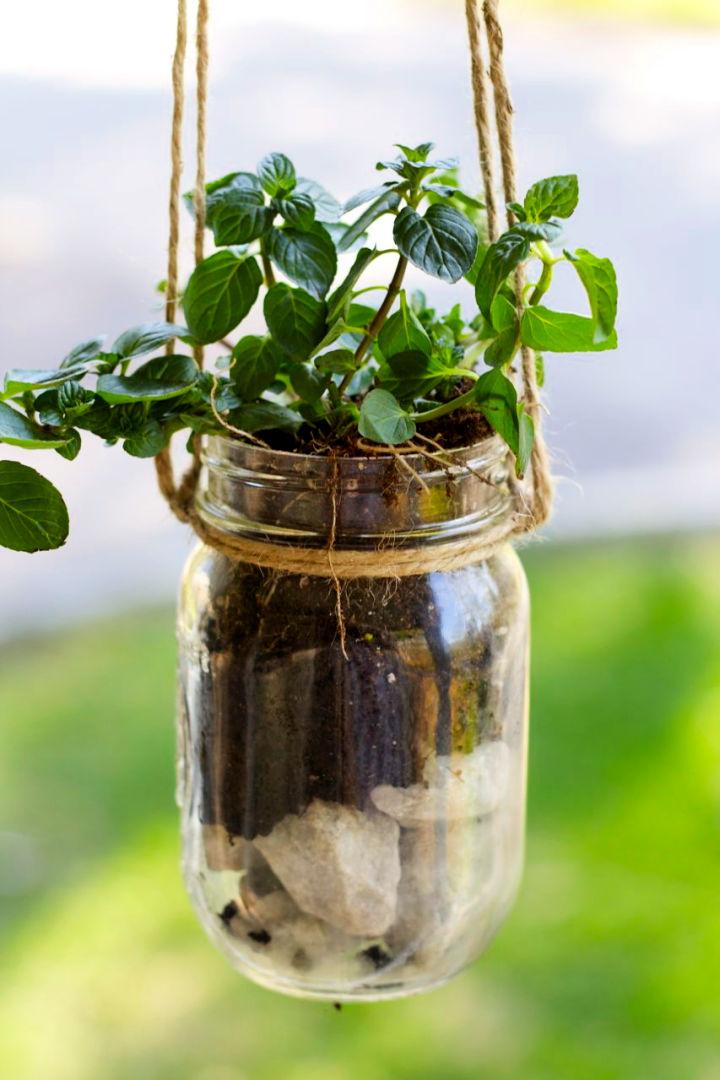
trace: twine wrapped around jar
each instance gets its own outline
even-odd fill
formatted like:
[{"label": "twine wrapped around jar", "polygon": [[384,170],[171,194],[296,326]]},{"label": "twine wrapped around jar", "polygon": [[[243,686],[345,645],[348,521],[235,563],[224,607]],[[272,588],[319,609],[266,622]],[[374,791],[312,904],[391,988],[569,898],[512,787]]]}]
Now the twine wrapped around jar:
[{"label": "twine wrapped around jar", "polygon": [[[513,485],[514,512],[479,542],[472,538],[449,541],[421,549],[395,545],[390,537],[373,551],[342,551],[335,546],[336,496],[333,501],[326,548],[310,548],[228,535],[203,521],[194,504],[201,468],[200,437],[194,437],[192,462],[178,484],[175,480],[169,447],[154,458],[159,488],[175,516],[192,527],[201,540],[230,558],[286,572],[331,578],[338,595],[338,617],[342,635],[340,580],[367,577],[403,577],[456,568],[488,558],[498,547],[541,526],[551,516],[552,486],[547,449],[542,436],[541,410],[534,355],[530,347],[521,347],[521,399],[534,424],[535,436],[527,477]],[[477,0],[465,0],[474,108],[489,241],[496,241],[499,231],[490,104],[492,100],[500,163],[503,196],[506,205],[516,201],[516,170],[513,137],[513,111],[504,66],[503,35],[498,16],[498,0],[483,0],[481,19]],[[178,0],[177,38],[172,71],[173,102],[166,318],[169,323],[175,320],[178,290],[178,257],[184,87],[183,82],[187,40],[186,0]],[[196,35],[196,76],[197,98],[194,254],[196,264],[203,259],[205,219],[205,157],[208,61],[208,0],[198,0]],[[516,273],[518,305],[522,306],[523,284],[522,271]],[[200,368],[203,363],[203,348],[197,345],[193,353]],[[508,227],[516,223],[511,209],[507,209]],[[175,343],[167,342],[168,354]]]}]

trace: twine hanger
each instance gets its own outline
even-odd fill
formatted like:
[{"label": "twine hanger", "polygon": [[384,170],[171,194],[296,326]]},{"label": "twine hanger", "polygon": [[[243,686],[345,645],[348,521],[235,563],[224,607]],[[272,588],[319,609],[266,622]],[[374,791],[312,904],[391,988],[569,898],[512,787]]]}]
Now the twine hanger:
[{"label": "twine hanger", "polygon": [[[288,572],[327,577],[334,581],[367,576],[407,576],[479,562],[503,543],[539,527],[551,516],[552,488],[547,449],[542,436],[542,421],[534,353],[526,345],[521,348],[520,397],[536,428],[528,474],[523,483],[513,485],[513,513],[491,536],[449,545],[439,543],[428,549],[393,548],[391,544],[373,553],[295,547],[251,541],[213,529],[202,520],[195,507],[195,495],[201,467],[200,436],[194,438],[191,464],[176,485],[169,446],[154,458],[159,488],[176,518],[191,525],[200,539],[229,557]],[[513,110],[504,65],[504,41],[495,0],[465,0],[475,121],[489,240],[494,243],[499,234],[492,113],[494,118],[504,204],[516,202],[516,163],[513,138]],[[187,0],[178,0],[177,32],[172,71],[173,98],[166,319],[174,323],[177,309],[185,62],[187,49]],[[196,24],[196,149],[194,254],[196,266],[204,257],[205,201],[205,161],[208,67],[208,0],[198,0]],[[521,270],[516,273],[517,302],[521,307],[524,281]],[[193,352],[199,367],[203,366],[203,348],[198,345]],[[508,227],[516,223],[512,210],[505,210]],[[174,342],[168,342],[167,353],[173,352]]]}]

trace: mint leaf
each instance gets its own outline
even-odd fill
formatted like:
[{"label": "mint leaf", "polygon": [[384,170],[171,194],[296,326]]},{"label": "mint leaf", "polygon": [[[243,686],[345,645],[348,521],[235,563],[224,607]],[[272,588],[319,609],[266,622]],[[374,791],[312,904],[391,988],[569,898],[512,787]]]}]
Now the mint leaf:
[{"label": "mint leaf", "polygon": [[417,350],[429,357],[432,350],[432,343],[430,338],[412,309],[407,303],[404,291],[400,296],[400,309],[386,320],[379,334],[378,343],[381,352],[386,359],[390,359],[393,355],[411,350]]},{"label": "mint leaf", "polygon": [[275,152],[267,155],[259,162],[257,169],[258,176],[264,190],[272,197],[288,195],[296,186],[297,180],[294,166],[285,154]]},{"label": "mint leaf", "polygon": [[305,178],[299,178],[293,193],[306,195],[311,198],[315,207],[315,217],[317,221],[325,223],[336,223],[342,215],[342,206],[324,187],[315,181]]},{"label": "mint leaf", "polygon": [[258,397],[272,384],[282,359],[278,346],[268,337],[248,336],[241,339],[232,352],[233,362],[230,372],[230,376],[239,396],[242,401],[251,401]]},{"label": "mint leaf", "polygon": [[135,434],[123,442],[123,449],[132,456],[140,458],[146,458],[155,457],[166,445],[168,440],[163,428],[158,421],[149,418],[141,429]]},{"label": "mint leaf", "polygon": [[593,339],[595,344],[601,344],[609,339],[614,330],[617,311],[618,290],[615,269],[610,259],[597,257],[586,249],[577,249],[573,255],[566,250],[565,255],[575,269],[584,287],[588,297],[595,328]]},{"label": "mint leaf", "polygon": [[542,222],[547,221],[552,217],[569,218],[576,208],[579,196],[578,176],[572,174],[552,177],[540,181],[531,186],[524,199],[524,210],[529,221]]},{"label": "mint leaf", "polygon": [[238,428],[251,434],[258,431],[276,429],[291,432],[295,432],[303,423],[302,417],[296,412],[273,402],[263,400],[258,402],[246,405],[230,414],[231,422]]},{"label": "mint leaf", "polygon": [[529,238],[511,229],[502,235],[487,251],[479,270],[475,287],[476,300],[481,311],[488,321],[492,319],[491,310],[495,297],[511,272],[517,268],[528,256],[530,251],[530,243]]},{"label": "mint leaf", "polygon": [[269,289],[264,302],[264,313],[267,324],[273,338],[284,352],[297,359],[304,360],[309,356],[313,349],[322,339],[325,332],[326,318],[326,305],[301,288],[293,288],[284,283],[280,283]]},{"label": "mint leaf", "polygon": [[236,327],[249,312],[256,300],[262,281],[262,274],[255,258],[247,257],[244,252],[230,248],[217,252],[198,264],[190,278],[183,299],[183,305],[188,326],[193,337],[198,341],[205,344],[219,340]]},{"label": "mint leaf", "polygon": [[498,368],[490,371],[481,376],[475,384],[474,391],[478,409],[482,412],[495,431],[500,435],[517,456],[519,449],[519,427],[517,393],[513,384]]},{"label": "mint leaf", "polygon": [[265,198],[262,191],[233,185],[217,192],[206,208],[206,218],[208,226],[212,229],[216,246],[226,246],[247,244],[265,234],[271,226],[275,211],[265,205]]},{"label": "mint leaf", "polygon": [[337,248],[340,253],[351,249],[358,239],[362,237],[371,224],[384,214],[394,212],[400,204],[400,195],[392,188],[385,190],[351,225],[347,227],[337,242]]},{"label": "mint leaf", "polygon": [[613,330],[608,338],[598,343],[595,338],[596,325],[593,319],[569,313],[556,312],[539,305],[526,308],[521,323],[521,339],[524,344],[539,351],[572,353],[602,351],[617,348],[617,335]]},{"label": "mint leaf", "polygon": [[29,449],[51,449],[63,446],[68,441],[66,436],[61,436],[55,433],[50,433],[7,404],[0,402],[0,443],[5,443]]},{"label": "mint leaf", "polygon": [[448,377],[448,369],[438,357],[431,357],[418,350],[408,350],[393,355],[388,361],[388,366],[394,377],[393,379],[382,379],[383,386],[405,402],[426,396]]},{"label": "mint leaf", "polygon": [[339,374],[343,375],[355,371],[356,367],[354,354],[350,349],[338,348],[324,353],[316,357],[314,361],[316,368],[321,372],[327,374]]},{"label": "mint leaf", "polygon": [[315,218],[315,204],[309,195],[295,191],[290,195],[277,201],[276,205],[280,214],[288,224],[303,231],[308,230],[313,225]]},{"label": "mint leaf", "polygon": [[163,322],[142,324],[126,331],[118,337],[111,347],[111,351],[124,359],[128,359],[154,351],[167,342],[177,337],[188,337],[188,330],[185,326]]},{"label": "mint leaf", "polygon": [[56,448],[55,452],[64,458],[71,461],[77,457],[81,449],[82,442],[80,433],[76,429],[71,429],[66,434],[67,441],[61,446]]},{"label": "mint leaf", "polygon": [[61,362],[59,368],[72,368],[84,364],[88,361],[94,359],[103,348],[105,337],[101,336],[81,343],[75,346],[65,357]]},{"label": "mint leaf", "polygon": [[304,231],[289,227],[281,229],[273,229],[269,237],[268,252],[271,258],[285,275],[320,300],[324,297],[331,286],[337,270],[337,256],[335,246],[329,234],[321,224],[314,224],[310,230]]},{"label": "mint leaf", "polygon": [[445,281],[456,282],[471,268],[474,259],[478,242],[477,232],[471,222],[455,208],[441,204],[430,205],[422,218],[412,207],[406,206],[395,219],[394,236],[399,251],[415,265],[426,272]]},{"label": "mint leaf", "polygon": [[86,367],[79,367],[55,370],[41,369],[11,369],[5,374],[3,398],[7,398],[17,396],[27,391],[45,389],[59,386],[65,382],[83,377],[86,372]]},{"label": "mint leaf", "polygon": [[53,484],[33,469],[14,461],[0,461],[0,545],[16,551],[33,552],[58,548],[64,544],[68,536],[69,524],[67,508],[62,497]]},{"label": "mint leaf", "polygon": [[393,395],[387,391],[379,388],[369,392],[363,401],[360,413],[359,430],[362,436],[376,442],[389,445],[395,445],[405,442],[415,434],[416,428],[414,420],[402,407]]},{"label": "mint leaf", "polygon": [[147,362],[130,375],[125,376],[109,375],[102,376],[98,379],[97,393],[107,403],[116,404],[163,400],[178,396],[186,392],[196,382],[199,372],[197,366],[191,357],[179,355],[158,357]]},{"label": "mint leaf", "polygon": [[393,191],[400,187],[399,182],[391,181],[373,187],[361,190],[345,202],[342,209],[344,214],[388,194],[389,191]]},{"label": "mint leaf", "polygon": [[313,363],[293,364],[289,371],[290,380],[293,390],[304,402],[315,403],[319,401],[327,388],[330,379],[318,370]]}]

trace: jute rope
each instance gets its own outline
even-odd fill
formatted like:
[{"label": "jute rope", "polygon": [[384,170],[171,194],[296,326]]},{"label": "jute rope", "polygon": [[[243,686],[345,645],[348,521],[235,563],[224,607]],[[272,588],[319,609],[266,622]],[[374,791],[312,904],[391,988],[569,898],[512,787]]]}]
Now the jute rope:
[{"label": "jute rope", "polygon": [[[343,631],[339,584],[340,579],[401,577],[454,569],[488,558],[501,544],[536,528],[548,519],[553,499],[547,452],[542,436],[540,406],[534,354],[524,346],[521,353],[522,400],[536,428],[528,478],[522,485],[511,481],[513,511],[506,520],[483,531],[482,539],[473,537],[417,548],[387,544],[372,550],[344,550],[336,545],[338,485],[333,482],[331,527],[325,548],[297,547],[252,539],[212,527],[196,509],[195,496],[201,466],[199,438],[193,441],[193,460],[178,486],[175,482],[169,448],[155,458],[159,488],[176,517],[190,524],[202,541],[231,558],[280,571],[330,578],[337,591],[339,625]],[[492,107],[499,151],[502,192],[506,204],[516,200],[516,169],[513,139],[513,110],[505,72],[503,35],[498,16],[498,0],[483,0],[481,19],[477,0],[465,0],[474,109],[489,238],[492,243],[499,236],[498,213],[491,114]],[[178,289],[178,257],[185,57],[187,41],[186,0],[178,0],[177,36],[172,71],[173,100],[166,316],[169,322],[175,318]],[[198,0],[195,41],[197,96],[195,207],[195,263],[203,259],[205,216],[205,161],[208,58],[208,0]],[[523,279],[517,275],[518,306],[522,306]],[[201,346],[193,352],[200,367],[204,360]],[[507,209],[508,226],[514,224],[514,215]]]}]

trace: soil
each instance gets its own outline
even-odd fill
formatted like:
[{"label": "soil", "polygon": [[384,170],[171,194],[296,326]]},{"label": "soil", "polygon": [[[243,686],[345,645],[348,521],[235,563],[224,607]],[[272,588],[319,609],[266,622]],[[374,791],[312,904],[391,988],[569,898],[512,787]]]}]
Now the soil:
[{"label": "soil", "polygon": [[[341,436],[329,431],[324,432],[305,424],[296,434],[274,430],[257,433],[270,448],[275,450],[320,456],[353,457],[372,456],[372,452],[363,447],[361,438],[355,429]],[[476,444],[491,436],[494,432],[484,416],[476,410],[459,409],[433,422],[421,425],[420,430],[421,434],[439,444],[443,449],[450,450]]]},{"label": "soil", "polygon": [[227,578],[210,599],[200,632],[207,654],[186,709],[196,718],[202,777],[201,818],[205,824],[223,824],[231,836],[266,835],[285,815],[301,813],[315,798],[366,810],[372,789],[380,783],[403,787],[422,781],[424,763],[430,753],[445,754],[489,736],[494,724],[488,681],[491,645],[483,636],[462,644],[448,640],[440,614],[458,601],[452,586],[431,576],[387,580],[360,579],[347,582],[342,596],[349,660],[342,657],[332,586],[326,579],[280,574],[245,564],[228,564]]}]

